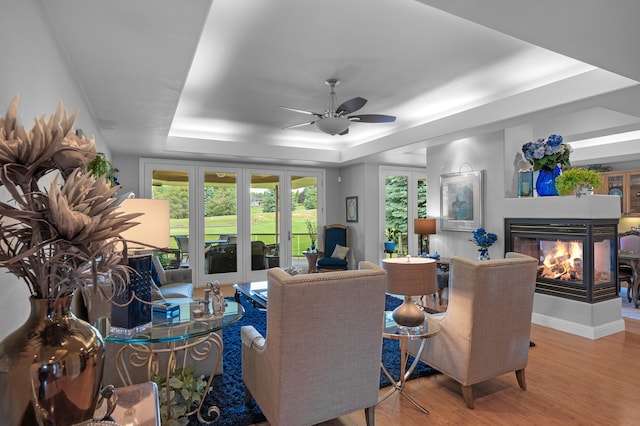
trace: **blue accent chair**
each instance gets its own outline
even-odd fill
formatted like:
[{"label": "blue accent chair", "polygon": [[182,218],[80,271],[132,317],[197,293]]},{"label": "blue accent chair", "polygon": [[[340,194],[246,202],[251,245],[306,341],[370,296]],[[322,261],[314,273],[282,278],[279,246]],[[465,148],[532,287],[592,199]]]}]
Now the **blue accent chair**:
[{"label": "blue accent chair", "polygon": [[348,269],[348,257],[344,259],[335,258],[331,257],[337,244],[338,244],[344,247],[349,247],[348,240],[348,226],[338,224],[324,225],[324,238],[323,236],[324,245],[323,256],[318,259],[317,264],[317,270],[323,272]]}]

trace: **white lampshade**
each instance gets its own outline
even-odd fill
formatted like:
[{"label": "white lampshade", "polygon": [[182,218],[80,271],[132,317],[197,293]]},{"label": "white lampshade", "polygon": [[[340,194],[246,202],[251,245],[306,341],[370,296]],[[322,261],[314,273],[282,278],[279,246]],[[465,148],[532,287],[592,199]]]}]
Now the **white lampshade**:
[{"label": "white lampshade", "polygon": [[350,122],[347,118],[341,117],[326,117],[316,121],[316,124],[319,129],[324,132],[333,135],[340,134],[346,130],[349,126]]},{"label": "white lampshade", "polygon": [[129,229],[120,235],[127,240],[129,250],[140,250],[156,248],[167,248],[170,243],[169,208],[169,200],[140,199],[132,198],[123,201],[118,209],[126,213],[144,213],[131,221],[135,222],[139,222],[139,224]]}]

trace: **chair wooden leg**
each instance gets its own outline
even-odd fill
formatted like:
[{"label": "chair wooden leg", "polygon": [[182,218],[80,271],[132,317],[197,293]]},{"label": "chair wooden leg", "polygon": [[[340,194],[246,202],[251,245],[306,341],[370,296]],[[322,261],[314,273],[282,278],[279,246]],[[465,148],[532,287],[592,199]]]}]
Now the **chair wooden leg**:
[{"label": "chair wooden leg", "polygon": [[470,384],[469,386],[461,385],[462,395],[464,400],[466,404],[469,409],[474,409],[474,404],[472,391],[472,387]]},{"label": "chair wooden leg", "polygon": [[365,412],[366,424],[368,426],[374,426],[375,422],[375,406],[373,406],[365,408]]},{"label": "chair wooden leg", "polygon": [[517,380],[519,385],[522,390],[526,390],[525,370],[526,369],[519,369],[521,370],[516,370],[516,374]]}]

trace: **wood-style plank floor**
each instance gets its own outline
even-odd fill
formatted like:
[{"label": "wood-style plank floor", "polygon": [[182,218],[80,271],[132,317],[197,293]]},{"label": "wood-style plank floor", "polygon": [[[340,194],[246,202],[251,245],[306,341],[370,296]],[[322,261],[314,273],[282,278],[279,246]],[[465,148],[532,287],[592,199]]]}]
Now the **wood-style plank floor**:
[{"label": "wood-style plank floor", "polygon": [[[530,351],[526,373],[527,391],[520,390],[514,374],[508,374],[474,386],[475,410],[468,410],[462,399],[459,385],[443,374],[410,381],[406,386],[407,392],[430,411],[429,415],[422,414],[405,398],[396,393],[376,407],[376,426],[452,425],[640,425],[640,398],[637,394],[640,371],[640,321],[625,318],[626,331],[595,340],[588,339],[536,325],[532,326],[532,340],[537,344]],[[324,426],[359,426],[366,425],[363,412],[356,412],[322,424]]]}]

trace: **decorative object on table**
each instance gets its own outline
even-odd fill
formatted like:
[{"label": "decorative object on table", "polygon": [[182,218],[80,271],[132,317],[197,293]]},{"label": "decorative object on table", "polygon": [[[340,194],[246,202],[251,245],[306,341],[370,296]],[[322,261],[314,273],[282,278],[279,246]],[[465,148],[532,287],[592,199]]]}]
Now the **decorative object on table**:
[{"label": "decorative object on table", "polygon": [[393,319],[399,325],[407,327],[417,327],[423,325],[425,318],[425,313],[413,302],[412,297],[432,294],[437,292],[437,284],[436,261],[432,259],[422,258],[412,258],[408,256],[403,258],[383,259],[382,267],[387,271],[386,283],[387,289],[387,293],[391,294],[404,296],[404,302],[393,311]]},{"label": "decorative object on table", "polygon": [[162,302],[164,303],[154,304],[152,308],[152,313],[154,318],[163,319],[171,319],[175,317],[179,317],[180,313],[180,305],[174,303],[166,302]]},{"label": "decorative object on table", "polygon": [[93,292],[104,292],[107,286],[112,291],[123,288],[128,279],[128,271],[122,260],[122,246],[127,247],[127,241],[119,235],[136,223],[130,221],[139,215],[123,215],[117,211],[116,187],[112,187],[104,177],[97,178],[85,172],[85,168],[96,156],[94,141],[74,134],[73,125],[78,113],[68,116],[59,103],[54,115],[48,118],[38,117],[32,130],[27,132],[16,120],[19,97],[12,99],[6,118],[0,118],[0,181],[12,200],[0,201],[0,239],[0,266],[27,283],[30,294],[31,313],[23,325],[0,342],[0,417],[8,424],[75,424],[91,419],[95,409],[103,373],[104,343],[96,329],[75,317],[70,310],[71,295],[77,290],[88,296]]},{"label": "decorative object on table", "polygon": [[317,229],[317,225],[311,222],[310,220],[306,219],[305,221],[309,237],[310,237],[311,242],[310,251],[315,252],[316,250]]},{"label": "decorative object on table", "polygon": [[484,228],[477,228],[473,233],[473,240],[475,244],[479,247],[479,252],[480,254],[478,258],[479,261],[490,260],[488,249],[497,241],[497,235],[493,233],[486,232]]},{"label": "decorative object on table", "polygon": [[[420,234],[420,254],[426,253],[427,255],[430,251],[429,242],[429,234],[436,234],[436,218],[414,218],[414,233]],[[426,251],[423,251],[423,242],[426,242]]]},{"label": "decorative object on table", "polygon": [[573,148],[568,144],[563,142],[563,136],[552,134],[546,139],[538,139],[533,142],[528,142],[522,146],[522,149],[525,159],[531,163],[534,171],[540,171],[536,183],[536,190],[539,196],[549,196],[558,195],[555,186],[555,179],[560,175],[561,171],[560,167],[567,168],[571,166],[569,158]]},{"label": "decorative object on table", "polygon": [[526,169],[522,170],[519,170],[518,175],[518,197],[521,198],[533,197],[533,171],[530,169]]},{"label": "decorative object on table", "polygon": [[385,235],[386,241],[383,243],[384,247],[384,251],[388,253],[392,253],[395,251],[395,247],[398,240],[399,231],[395,228],[391,227],[387,227],[385,231]]},{"label": "decorative object on table", "polygon": [[302,272],[303,271],[299,268],[295,267],[291,266],[293,267],[288,267],[284,269],[285,272],[292,276],[298,275],[298,274]]},{"label": "decorative object on table", "polygon": [[222,296],[221,289],[219,281],[216,280],[214,283],[208,283],[207,285],[210,287],[212,296],[212,311],[214,316],[220,316],[224,314],[225,310],[225,306],[224,297]]},{"label": "decorative object on table", "polygon": [[464,231],[470,231],[482,226],[483,216],[483,171],[472,172],[446,174],[440,176],[441,216],[441,230]]},{"label": "decorative object on table", "polygon": [[585,195],[592,195],[594,188],[599,188],[602,184],[601,177],[601,173],[596,171],[583,168],[569,168],[556,178],[555,184],[558,194],[563,196],[573,193],[578,197]]},{"label": "decorative object on table", "polygon": [[357,195],[352,197],[346,197],[346,222],[358,222],[358,199]]},{"label": "decorative object on table", "polygon": [[161,421],[163,425],[174,425],[186,424],[188,420],[185,415],[199,405],[203,396],[214,388],[210,386],[206,392],[207,381],[203,375],[196,378],[194,374],[195,370],[191,367],[187,366],[176,370],[170,381],[170,401],[171,413],[168,412],[167,395],[167,388],[166,377],[160,376],[153,377],[153,381],[158,384],[158,396],[160,403],[160,411]]}]

